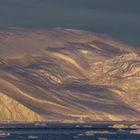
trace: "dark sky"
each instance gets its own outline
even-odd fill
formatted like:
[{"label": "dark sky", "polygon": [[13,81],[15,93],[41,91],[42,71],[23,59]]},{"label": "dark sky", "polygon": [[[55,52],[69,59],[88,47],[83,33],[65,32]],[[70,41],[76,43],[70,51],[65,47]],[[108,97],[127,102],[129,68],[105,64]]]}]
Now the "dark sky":
[{"label": "dark sky", "polygon": [[134,45],[140,47],[140,0],[0,0],[0,27],[17,27],[40,28],[64,27],[69,28],[76,28],[83,29],[96,32],[100,32],[108,34],[118,38],[124,41]]}]

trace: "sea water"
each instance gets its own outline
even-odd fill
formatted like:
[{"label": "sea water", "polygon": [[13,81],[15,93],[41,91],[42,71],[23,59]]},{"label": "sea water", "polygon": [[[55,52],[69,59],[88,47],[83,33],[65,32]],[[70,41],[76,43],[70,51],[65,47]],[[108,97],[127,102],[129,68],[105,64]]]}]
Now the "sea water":
[{"label": "sea water", "polygon": [[1,124],[0,127],[0,140],[32,140],[30,139],[37,140],[140,140],[140,122],[97,122],[85,124],[70,124],[50,123],[43,123],[35,122],[37,123],[23,124]]}]

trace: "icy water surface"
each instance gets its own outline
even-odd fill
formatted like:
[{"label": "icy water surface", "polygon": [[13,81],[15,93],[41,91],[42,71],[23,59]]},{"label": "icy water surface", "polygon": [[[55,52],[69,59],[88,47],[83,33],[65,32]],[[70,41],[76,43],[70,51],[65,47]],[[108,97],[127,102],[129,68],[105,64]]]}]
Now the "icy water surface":
[{"label": "icy water surface", "polygon": [[43,140],[139,140],[140,138],[140,122],[93,122],[95,123],[87,124],[50,124],[42,123],[22,124],[1,124],[0,127],[0,139],[5,140],[28,140],[32,139]]}]

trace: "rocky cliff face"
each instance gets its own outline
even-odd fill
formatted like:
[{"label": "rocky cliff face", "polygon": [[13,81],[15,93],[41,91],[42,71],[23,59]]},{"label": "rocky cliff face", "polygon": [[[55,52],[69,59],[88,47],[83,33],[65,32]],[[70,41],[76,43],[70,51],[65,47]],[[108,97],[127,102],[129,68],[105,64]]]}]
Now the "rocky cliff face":
[{"label": "rocky cliff face", "polygon": [[0,108],[1,106],[0,115],[0,120],[23,120],[27,121],[29,120],[33,121],[40,120],[40,118],[45,121],[76,122],[84,122],[100,120],[104,121],[109,120],[120,121],[124,120],[129,121],[133,121],[140,120],[140,50],[132,47],[105,35],[78,30],[56,28],[51,30],[37,30],[15,29],[0,30]]},{"label": "rocky cliff face", "polygon": [[26,122],[41,121],[41,119],[39,115],[35,113],[34,112],[23,105],[21,104],[17,101],[5,95],[0,93],[0,122],[4,122],[2,121],[9,122],[18,121],[22,122]]}]

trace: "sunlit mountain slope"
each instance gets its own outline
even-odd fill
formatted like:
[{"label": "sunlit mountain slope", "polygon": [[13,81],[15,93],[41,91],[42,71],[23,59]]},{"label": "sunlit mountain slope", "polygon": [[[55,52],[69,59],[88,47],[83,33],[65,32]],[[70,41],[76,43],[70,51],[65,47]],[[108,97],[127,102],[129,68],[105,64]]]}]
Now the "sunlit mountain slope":
[{"label": "sunlit mountain slope", "polygon": [[130,46],[105,35],[78,30],[56,28],[49,30],[37,30],[17,29],[11,28],[13,29],[1,29],[0,32],[0,109],[1,107],[0,116],[0,120],[27,120],[40,120],[40,118],[46,121],[75,122],[80,122],[113,120],[115,121],[120,120],[133,121],[140,120],[140,50]]}]

